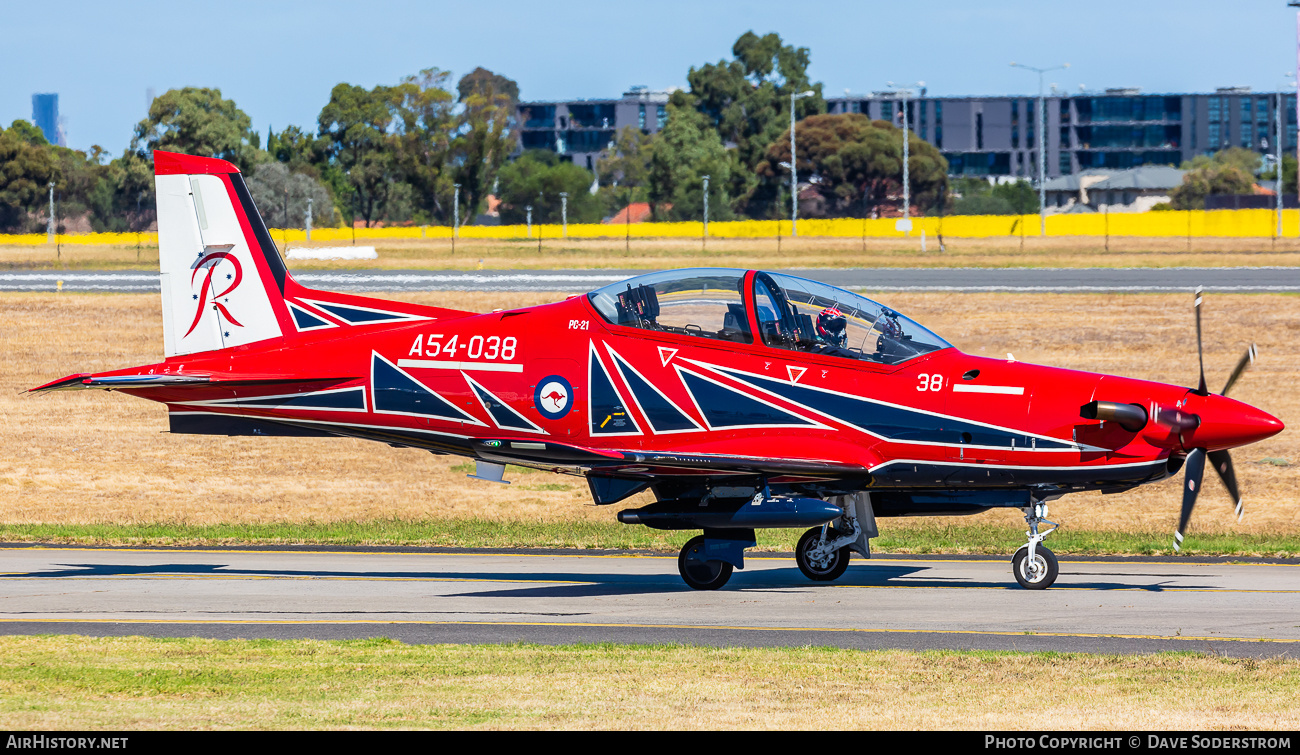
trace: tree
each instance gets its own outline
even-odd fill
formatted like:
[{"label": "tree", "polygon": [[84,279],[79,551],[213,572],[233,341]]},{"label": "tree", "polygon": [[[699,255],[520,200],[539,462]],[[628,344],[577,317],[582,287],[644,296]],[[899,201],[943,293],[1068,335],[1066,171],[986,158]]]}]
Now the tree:
[{"label": "tree", "polygon": [[712,217],[721,221],[732,216],[727,191],[731,176],[731,162],[716,131],[709,127],[706,117],[695,109],[691,96],[678,90],[667,105],[668,121],[658,134],[650,157],[646,181],[647,197],[654,217],[676,220],[699,220],[703,211],[703,176],[710,176],[710,208]]},{"label": "tree", "polygon": [[411,212],[423,219],[450,223],[453,186],[455,182],[449,168],[451,147],[456,121],[454,96],[447,86],[452,74],[436,68],[428,68],[416,75],[407,77],[395,88],[393,92],[395,167],[411,190],[398,189],[401,199],[396,205],[408,205]]},{"label": "tree", "polygon": [[510,153],[515,149],[516,143],[511,131],[515,122],[514,116],[518,97],[518,85],[514,81],[479,67],[458,82],[459,103],[463,105],[457,137],[453,144],[456,165],[455,174],[456,182],[461,184],[461,222],[476,216],[481,205]]},{"label": "tree", "polygon": [[602,216],[600,202],[589,191],[593,178],[592,173],[571,162],[561,161],[555,154],[545,150],[529,150],[501,168],[501,220],[507,224],[523,224],[526,219],[526,207],[531,205],[533,223],[561,223],[561,192],[568,192],[567,216],[570,223],[598,222]]},{"label": "tree", "polygon": [[152,101],[146,118],[136,126],[130,149],[150,153],[156,149],[228,160],[245,171],[267,158],[258,147],[259,136],[251,130],[251,119],[231,101],[223,98],[219,89],[187,87],[170,90]]},{"label": "tree", "polygon": [[727,194],[736,198],[737,209],[753,215],[770,214],[776,197],[769,192],[751,195],[758,183],[756,171],[768,148],[782,131],[788,132],[791,95],[811,90],[814,95],[795,101],[796,119],[826,111],[821,84],[810,82],[806,72],[811,58],[808,48],[785,46],[775,32],[759,37],[750,30],[740,37],[732,47],[734,59],[690,69],[687,76],[695,108],[705,116],[726,146],[734,145],[734,162]]},{"label": "tree", "polygon": [[1254,186],[1253,172],[1259,165],[1259,156],[1252,151],[1240,148],[1229,148],[1210,156],[1200,155],[1182,166],[1185,172],[1181,185],[1170,191],[1170,203],[1174,210],[1204,209],[1206,197],[1210,195],[1225,195],[1250,194]]},{"label": "tree", "polygon": [[399,179],[397,160],[396,138],[389,133],[399,101],[404,95],[403,91],[380,85],[369,91],[362,87],[341,83],[332,88],[330,99],[318,118],[319,134],[329,142],[326,150],[332,169],[326,177],[334,185],[335,193],[345,205],[350,220],[359,215],[368,227],[383,214],[392,187]]},{"label": "tree", "polygon": [[953,201],[950,213],[957,215],[997,215],[1034,214],[1039,211],[1038,195],[1029,181],[1022,180],[992,185],[986,180],[975,178],[962,178],[956,184],[954,193],[961,195]]},{"label": "tree", "polygon": [[488,93],[505,97],[512,110],[519,100],[519,89],[516,82],[482,67],[478,67],[461,78],[457,84],[458,100],[463,103],[470,97],[476,94],[481,95]]},{"label": "tree", "polygon": [[[0,227],[11,232],[35,231],[40,223],[36,216],[46,217],[48,211],[42,211],[48,199],[48,184],[57,175],[57,165],[49,146],[37,130],[26,121],[17,120],[11,127],[0,132]],[[40,137],[37,144],[31,132]]]},{"label": "tree", "polygon": [[332,199],[328,191],[320,182],[305,174],[293,172],[287,164],[274,162],[262,166],[247,182],[250,193],[263,219],[270,228],[304,228],[308,198],[312,200],[313,224],[318,227],[335,225]]},{"label": "tree", "polygon": [[[813,115],[798,123],[798,159],[796,165],[799,175],[807,178],[819,196],[823,216],[863,216],[872,208],[902,201],[902,131],[884,120],[873,121],[861,114],[849,113],[836,115]],[[918,208],[927,209],[938,205],[946,190],[947,163],[937,149],[909,131],[909,185],[911,200]],[[756,168],[756,174],[763,182],[755,193],[780,200],[781,206],[789,201],[789,194],[783,194],[789,173],[781,164],[790,162],[790,137],[788,128],[767,147],[764,159]]]},{"label": "tree", "polygon": [[316,179],[321,179],[321,167],[327,160],[328,141],[303,131],[299,126],[291,125],[278,134],[269,133],[266,150],[272,159],[288,166],[291,171],[304,174]]},{"label": "tree", "polygon": [[644,133],[638,129],[629,126],[621,129],[616,133],[613,146],[602,153],[596,164],[596,173],[600,187],[598,195],[603,201],[605,215],[612,215],[632,203],[647,201],[647,189],[652,151],[657,140],[655,136]]}]

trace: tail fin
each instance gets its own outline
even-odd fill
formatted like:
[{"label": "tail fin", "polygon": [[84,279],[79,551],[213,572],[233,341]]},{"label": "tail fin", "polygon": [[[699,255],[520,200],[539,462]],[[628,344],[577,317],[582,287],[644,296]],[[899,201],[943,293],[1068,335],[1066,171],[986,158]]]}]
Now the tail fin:
[{"label": "tail fin", "polygon": [[237,167],[223,160],[154,151],[165,350],[168,357],[222,349],[277,338],[292,330],[284,295],[288,271],[268,233]]}]

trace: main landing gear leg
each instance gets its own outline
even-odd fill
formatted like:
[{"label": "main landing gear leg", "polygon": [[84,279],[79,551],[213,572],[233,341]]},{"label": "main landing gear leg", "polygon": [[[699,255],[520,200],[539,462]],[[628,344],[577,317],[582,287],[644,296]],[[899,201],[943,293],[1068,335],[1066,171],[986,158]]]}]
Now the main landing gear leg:
[{"label": "main landing gear leg", "polygon": [[[1046,504],[1036,502],[1024,509],[1025,519],[1029,526],[1027,533],[1028,543],[1016,551],[1012,560],[1013,572],[1018,584],[1027,589],[1045,589],[1053,584],[1058,575],[1059,568],[1057,559],[1050,549],[1042,545],[1045,538],[1060,526],[1046,519],[1048,508]],[[1040,533],[1039,528],[1040,523],[1051,525],[1050,529]]]},{"label": "main landing gear leg", "polygon": [[844,508],[843,516],[831,523],[809,529],[799,540],[795,553],[797,565],[805,576],[815,581],[832,581],[842,576],[847,568],[851,552],[856,552],[865,558],[870,558],[869,540],[879,535],[870,501],[870,494],[863,492],[827,499]]}]

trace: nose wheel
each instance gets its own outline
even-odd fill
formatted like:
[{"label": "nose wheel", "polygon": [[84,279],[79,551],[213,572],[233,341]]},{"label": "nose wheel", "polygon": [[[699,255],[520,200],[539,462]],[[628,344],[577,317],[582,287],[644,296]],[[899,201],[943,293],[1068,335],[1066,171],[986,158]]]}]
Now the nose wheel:
[{"label": "nose wheel", "polygon": [[[1012,559],[1013,573],[1018,583],[1025,589],[1041,590],[1051,586],[1055,581],[1059,573],[1059,565],[1055,554],[1043,544],[1043,540],[1058,528],[1057,524],[1045,519],[1048,512],[1046,504],[1036,503],[1025,509],[1025,519],[1029,526],[1027,533],[1028,543],[1017,550]],[[1040,532],[1039,528],[1040,522],[1051,525],[1050,529]]]},{"label": "nose wheel", "polygon": [[1058,560],[1051,550],[1041,545],[1035,548],[1034,555],[1031,560],[1028,545],[1021,547],[1014,555],[1012,560],[1013,572],[1018,583],[1024,588],[1038,590],[1045,589],[1053,584],[1059,573]]}]

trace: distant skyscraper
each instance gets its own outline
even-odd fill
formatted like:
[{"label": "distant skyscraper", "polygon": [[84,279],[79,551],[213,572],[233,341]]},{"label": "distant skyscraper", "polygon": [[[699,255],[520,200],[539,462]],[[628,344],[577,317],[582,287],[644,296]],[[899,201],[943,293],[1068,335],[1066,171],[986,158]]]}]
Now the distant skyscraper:
[{"label": "distant skyscraper", "polygon": [[32,120],[43,133],[49,143],[64,146],[61,131],[59,127],[58,93],[39,93],[32,95],[32,101],[33,111]]}]

